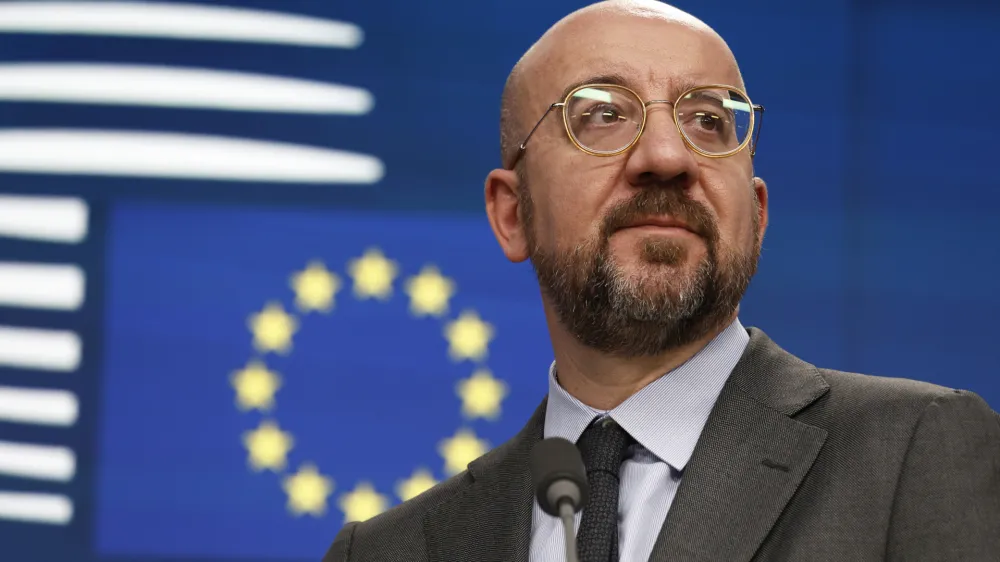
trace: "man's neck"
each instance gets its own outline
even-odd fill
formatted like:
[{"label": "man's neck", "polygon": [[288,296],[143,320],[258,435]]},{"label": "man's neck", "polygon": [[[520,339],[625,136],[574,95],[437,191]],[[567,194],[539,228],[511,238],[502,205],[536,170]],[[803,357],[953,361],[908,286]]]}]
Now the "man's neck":
[{"label": "man's neck", "polygon": [[612,356],[585,346],[556,323],[550,321],[550,327],[559,385],[571,395],[587,405],[599,410],[611,410],[647,385],[689,360],[729,326],[736,318],[735,312],[732,317],[701,338],[687,345],[653,356],[626,358]]}]

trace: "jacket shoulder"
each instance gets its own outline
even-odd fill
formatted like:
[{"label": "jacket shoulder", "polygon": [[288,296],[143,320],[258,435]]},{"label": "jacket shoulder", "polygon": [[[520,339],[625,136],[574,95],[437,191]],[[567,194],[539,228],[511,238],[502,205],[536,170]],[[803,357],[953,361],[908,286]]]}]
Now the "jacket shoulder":
[{"label": "jacket shoulder", "polygon": [[830,385],[831,389],[846,393],[855,393],[866,396],[875,401],[889,401],[898,400],[907,401],[914,400],[919,402],[932,400],[943,395],[955,392],[956,389],[935,384],[911,379],[888,377],[820,368],[819,372]]},{"label": "jacket shoulder", "polygon": [[323,558],[323,562],[366,562],[370,561],[389,562],[417,562],[425,559],[423,520],[425,515],[432,508],[458,494],[472,481],[466,470],[436,485],[421,494],[366,521],[348,523],[340,529],[333,543]]},{"label": "jacket shoulder", "polygon": [[871,428],[880,427],[886,431],[909,431],[917,424],[928,407],[935,403],[957,401],[968,406],[988,408],[983,399],[973,392],[910,379],[878,376],[820,368],[819,372],[831,387],[819,410],[826,413],[817,417],[839,420],[856,428],[865,427]]},{"label": "jacket shoulder", "polygon": [[[322,562],[427,562],[428,557],[425,531],[428,526],[438,524],[439,508],[454,501],[481,501],[469,493],[474,483],[477,488],[499,486],[510,477],[512,466],[516,467],[515,472],[525,469],[530,446],[541,438],[546,401],[543,400],[522,430],[516,435],[469,464],[468,469],[438,484],[421,494],[375,517],[360,523],[349,523],[340,530]],[[495,493],[486,497],[496,498]]]}]

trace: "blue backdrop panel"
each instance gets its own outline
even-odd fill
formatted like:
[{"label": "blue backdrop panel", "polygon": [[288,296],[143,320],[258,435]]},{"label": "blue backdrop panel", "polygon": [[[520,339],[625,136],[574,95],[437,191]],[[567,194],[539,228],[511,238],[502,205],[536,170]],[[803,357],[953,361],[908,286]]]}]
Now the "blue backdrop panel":
[{"label": "blue backdrop panel", "polygon": [[[860,102],[855,117],[855,179],[847,189],[856,191],[857,208],[852,245],[858,272],[849,282],[858,288],[852,307],[857,368],[879,374],[921,379],[980,392],[995,408],[1000,407],[1000,386],[996,381],[997,318],[1000,314],[1000,296],[992,282],[1000,276],[1000,221],[996,220],[996,209],[1000,207],[1000,178],[988,170],[996,168],[1000,114],[992,108],[1000,80],[998,65],[984,65],[975,53],[997,53],[1000,47],[996,24],[1000,9],[997,5],[955,6],[952,11],[924,5],[902,12],[896,3],[876,2],[866,7],[859,47],[867,54],[860,69],[865,84],[856,94]],[[949,67],[947,75],[929,70]]]}]

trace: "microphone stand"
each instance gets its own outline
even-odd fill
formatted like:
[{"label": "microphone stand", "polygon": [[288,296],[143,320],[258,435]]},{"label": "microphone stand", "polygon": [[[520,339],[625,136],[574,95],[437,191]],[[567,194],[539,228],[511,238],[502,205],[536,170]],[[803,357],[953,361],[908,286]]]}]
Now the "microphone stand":
[{"label": "microphone stand", "polygon": [[559,512],[564,529],[566,557],[566,562],[578,562],[578,557],[576,547],[574,524],[574,517],[575,511],[571,501],[565,500],[560,503]]}]

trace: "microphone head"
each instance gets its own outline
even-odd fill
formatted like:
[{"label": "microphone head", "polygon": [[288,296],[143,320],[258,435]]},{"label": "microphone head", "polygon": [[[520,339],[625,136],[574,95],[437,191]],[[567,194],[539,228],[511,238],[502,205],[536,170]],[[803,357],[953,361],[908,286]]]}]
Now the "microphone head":
[{"label": "microphone head", "polygon": [[531,453],[530,468],[535,494],[541,508],[550,515],[559,516],[559,505],[565,500],[570,501],[577,512],[585,506],[589,496],[589,490],[584,463],[580,452],[576,445],[565,439],[556,437],[544,439],[535,445]]}]

